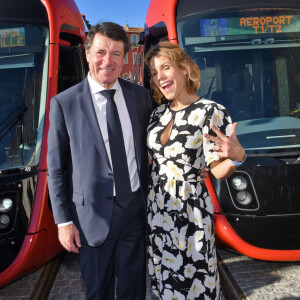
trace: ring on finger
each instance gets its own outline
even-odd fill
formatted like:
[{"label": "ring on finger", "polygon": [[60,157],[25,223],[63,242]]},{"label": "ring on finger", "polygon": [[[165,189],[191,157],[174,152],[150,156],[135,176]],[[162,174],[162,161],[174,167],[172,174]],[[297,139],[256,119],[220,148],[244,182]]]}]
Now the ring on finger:
[{"label": "ring on finger", "polygon": [[221,146],[222,145],[218,144],[218,148],[217,152],[220,152],[221,150]]}]

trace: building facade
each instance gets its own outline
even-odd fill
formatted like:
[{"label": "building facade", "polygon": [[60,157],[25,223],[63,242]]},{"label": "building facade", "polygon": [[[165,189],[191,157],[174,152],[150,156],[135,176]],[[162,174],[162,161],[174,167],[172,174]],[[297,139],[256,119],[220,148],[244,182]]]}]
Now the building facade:
[{"label": "building facade", "polygon": [[143,84],[143,45],[139,44],[140,37],[140,33],[143,32],[143,28],[137,27],[129,27],[127,23],[124,27],[124,29],[127,33],[130,45],[129,51],[126,55],[124,65],[121,72],[120,77],[127,80],[135,82],[141,85]]}]

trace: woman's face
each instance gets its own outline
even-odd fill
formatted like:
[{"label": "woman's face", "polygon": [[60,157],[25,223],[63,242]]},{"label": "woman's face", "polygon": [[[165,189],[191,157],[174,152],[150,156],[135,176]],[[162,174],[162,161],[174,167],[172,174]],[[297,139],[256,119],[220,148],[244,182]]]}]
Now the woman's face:
[{"label": "woman's face", "polygon": [[182,96],[184,96],[187,94],[186,89],[186,81],[185,76],[187,73],[187,71],[181,69],[173,62],[168,58],[161,55],[157,55],[150,60],[150,69],[152,77],[154,83],[159,89],[165,97],[166,99],[171,100],[180,100]]}]

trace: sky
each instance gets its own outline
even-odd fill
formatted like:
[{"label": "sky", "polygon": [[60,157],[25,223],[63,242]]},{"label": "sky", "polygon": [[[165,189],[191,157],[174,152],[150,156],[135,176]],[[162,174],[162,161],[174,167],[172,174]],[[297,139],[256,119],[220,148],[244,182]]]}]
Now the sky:
[{"label": "sky", "polygon": [[145,19],[150,0],[85,0],[75,0],[81,14],[84,14],[91,25],[95,25],[98,21],[108,21],[117,23],[122,26],[127,24],[131,27],[140,27],[144,28]]}]

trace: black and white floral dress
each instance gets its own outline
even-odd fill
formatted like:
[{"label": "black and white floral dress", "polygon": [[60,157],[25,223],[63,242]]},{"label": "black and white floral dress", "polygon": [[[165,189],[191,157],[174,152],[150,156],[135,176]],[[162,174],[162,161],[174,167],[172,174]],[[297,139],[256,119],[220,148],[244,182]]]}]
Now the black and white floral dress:
[{"label": "black and white floral dress", "polygon": [[[169,107],[170,103],[161,105],[152,113],[148,130],[148,145],[150,157],[152,161],[151,182],[149,191],[147,208],[148,218],[148,248],[149,260],[148,265],[152,288],[155,295],[164,300],[179,299],[219,299],[219,278],[217,270],[217,265],[213,219],[213,205],[204,182],[200,180],[200,170],[219,158],[213,150],[214,144],[202,136],[205,132],[214,135],[211,129],[212,123],[218,127],[225,135],[229,136],[231,127],[231,119],[224,107],[212,101],[201,98],[181,111],[174,111]],[[173,118],[174,120],[168,142],[163,146],[161,142],[161,135]]]}]

